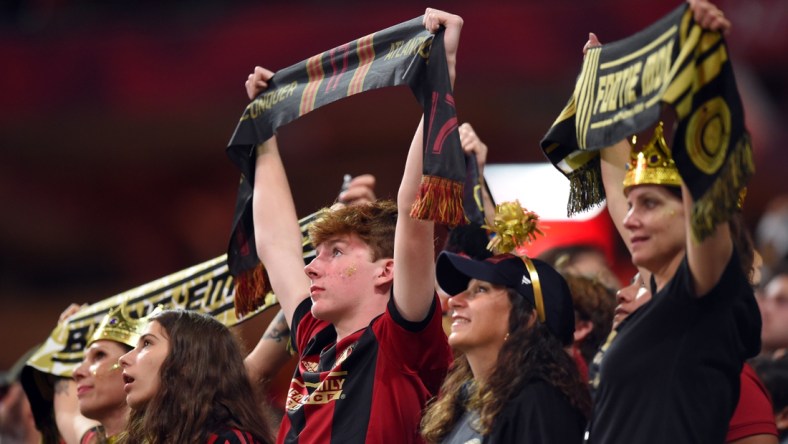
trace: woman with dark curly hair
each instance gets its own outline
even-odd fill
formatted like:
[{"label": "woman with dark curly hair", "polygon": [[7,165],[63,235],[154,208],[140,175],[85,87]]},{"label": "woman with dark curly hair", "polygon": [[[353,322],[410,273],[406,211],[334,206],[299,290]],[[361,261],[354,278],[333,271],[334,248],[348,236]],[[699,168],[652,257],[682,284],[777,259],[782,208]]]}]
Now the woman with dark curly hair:
[{"label": "woman with dark curly hair", "polygon": [[426,409],[422,422],[422,433],[427,442],[464,443],[474,439],[487,443],[532,442],[569,443],[582,441],[583,432],[590,409],[590,395],[572,359],[563,348],[573,343],[574,313],[571,296],[566,281],[554,269],[544,262],[510,254],[500,254],[481,261],[444,251],[438,258],[436,268],[438,284],[451,296],[449,303],[453,320],[448,342],[458,354],[437,398]]},{"label": "woman with dark curly hair", "polygon": [[186,310],[166,310],[151,317],[134,349],[120,358],[125,385],[126,401],[132,410],[126,432],[121,437],[121,443],[217,443],[261,444],[273,442],[271,427],[263,417],[261,404],[257,402],[247,377],[240,348],[234,336],[224,325],[208,315]]}]

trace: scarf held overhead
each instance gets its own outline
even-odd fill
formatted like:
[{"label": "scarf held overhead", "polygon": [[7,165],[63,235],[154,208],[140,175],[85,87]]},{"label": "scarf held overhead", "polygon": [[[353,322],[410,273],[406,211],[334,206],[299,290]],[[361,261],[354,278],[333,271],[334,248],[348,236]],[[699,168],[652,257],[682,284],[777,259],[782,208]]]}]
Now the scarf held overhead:
[{"label": "scarf held overhead", "polygon": [[463,206],[466,166],[459,139],[456,114],[443,42],[443,31],[433,35],[424,29],[421,16],[321,53],[292,66],[279,70],[268,83],[269,87],[246,107],[227,147],[228,157],[242,171],[227,254],[230,271],[237,280],[236,309],[241,315],[258,305],[267,288],[263,267],[256,254],[252,212],[252,200],[256,146],[273,136],[278,128],[320,107],[344,98],[370,90],[407,84],[423,108],[425,121],[423,175],[418,197],[411,212],[412,217],[432,220],[454,226],[466,222]]},{"label": "scarf held overhead", "polygon": [[662,104],[670,105],[675,111],[678,124],[671,145],[672,155],[684,182],[695,200],[691,216],[693,235],[701,240],[711,233],[716,225],[729,219],[736,207],[739,194],[754,171],[750,138],[744,126],[744,117],[726,44],[721,33],[703,30],[694,20],[689,6],[685,3],[649,27],[628,38],[588,50],[572,98],[541,141],[541,146],[549,160],[570,179],[571,190],[567,211],[570,215],[601,203],[605,197],[601,181],[598,150],[612,145],[655,124],[659,120]]},{"label": "scarf held overhead", "polygon": [[[236,316],[234,308],[233,278],[229,272],[225,254],[95,303],[79,311],[64,322],[57,325],[46,340],[27,361],[21,375],[21,381],[32,407],[36,423],[40,430],[50,430],[54,383],[57,378],[71,378],[73,372],[82,361],[87,343],[102,320],[108,313],[123,305],[130,318],[139,319],[148,315],[155,307],[160,306],[165,309],[180,308],[209,314],[229,328],[277,304],[274,294],[266,295],[264,302],[251,313],[243,319]],[[311,250],[305,256],[312,254]]]}]

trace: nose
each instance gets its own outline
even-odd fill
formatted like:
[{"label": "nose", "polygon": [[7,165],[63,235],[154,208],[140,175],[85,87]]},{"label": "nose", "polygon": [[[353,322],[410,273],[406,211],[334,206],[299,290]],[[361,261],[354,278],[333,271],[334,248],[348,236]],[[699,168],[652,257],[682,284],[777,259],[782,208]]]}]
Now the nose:
[{"label": "nose", "polygon": [[304,270],[307,276],[311,279],[315,278],[318,275],[315,267],[314,264],[316,262],[317,258],[315,258],[308,264],[304,267]]},{"label": "nose", "polygon": [[620,289],[616,292],[616,299],[618,304],[620,304],[632,302],[634,293],[631,289],[631,284],[630,286],[624,287]]},{"label": "nose", "polygon": [[463,292],[453,296],[449,297],[448,301],[448,305],[450,309],[452,309],[456,307],[464,305],[466,301],[465,296],[466,292],[464,290]]},{"label": "nose", "polygon": [[136,348],[133,349],[119,358],[119,361],[120,367],[124,369],[130,366],[133,361],[133,354],[136,353]]},{"label": "nose", "polygon": [[83,361],[74,371],[72,377],[74,381],[78,382],[85,378],[87,373],[86,366],[87,368],[87,363]]},{"label": "nose", "polygon": [[640,220],[636,211],[635,205],[631,205],[627,211],[624,217],[623,222],[624,227],[631,230],[640,226]]}]

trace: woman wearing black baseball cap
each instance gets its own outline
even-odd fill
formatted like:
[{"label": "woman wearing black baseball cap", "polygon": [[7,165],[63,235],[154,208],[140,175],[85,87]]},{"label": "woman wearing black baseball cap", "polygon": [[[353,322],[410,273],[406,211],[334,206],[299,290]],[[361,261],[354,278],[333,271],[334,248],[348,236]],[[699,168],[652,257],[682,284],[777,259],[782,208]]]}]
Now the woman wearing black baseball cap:
[{"label": "woman wearing black baseball cap", "polygon": [[422,434],[428,442],[463,443],[476,439],[486,442],[581,442],[590,406],[589,394],[572,359],[563,348],[573,341],[574,313],[570,291],[563,277],[545,262],[509,254],[499,254],[481,261],[445,251],[438,258],[436,269],[437,282],[442,289],[452,296],[449,301],[452,319],[449,341],[457,356],[436,400],[429,405],[422,420]]}]

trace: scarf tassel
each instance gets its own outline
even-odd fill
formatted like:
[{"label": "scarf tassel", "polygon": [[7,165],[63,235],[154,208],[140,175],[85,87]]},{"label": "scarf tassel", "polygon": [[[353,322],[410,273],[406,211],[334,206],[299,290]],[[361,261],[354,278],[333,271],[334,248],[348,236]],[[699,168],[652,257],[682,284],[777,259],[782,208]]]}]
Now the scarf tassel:
[{"label": "scarf tassel", "polygon": [[600,157],[598,156],[593,159],[578,169],[567,175],[570,182],[570,193],[567,208],[567,216],[571,216],[588,210],[599,205],[604,201],[606,197],[601,177],[601,172]]},{"label": "scarf tassel", "polygon": [[237,275],[235,279],[235,289],[234,302],[236,315],[239,319],[245,315],[254,311],[265,304],[265,296],[270,290],[265,270],[263,263],[259,263],[253,268],[242,272]]},{"label": "scarf tassel", "polygon": [[745,133],[731,152],[722,170],[712,186],[700,199],[696,200],[693,206],[691,218],[692,234],[696,240],[701,241],[714,232],[716,225],[722,222],[728,221],[733,213],[738,210],[738,202],[740,193],[755,170],[750,137]]},{"label": "scarf tassel", "polygon": [[452,227],[467,223],[463,208],[463,193],[464,183],[436,176],[423,176],[419,189],[417,199],[411,210],[410,217],[421,220],[431,220]]}]

